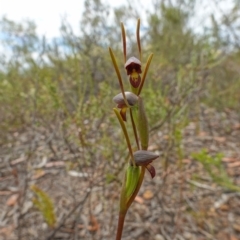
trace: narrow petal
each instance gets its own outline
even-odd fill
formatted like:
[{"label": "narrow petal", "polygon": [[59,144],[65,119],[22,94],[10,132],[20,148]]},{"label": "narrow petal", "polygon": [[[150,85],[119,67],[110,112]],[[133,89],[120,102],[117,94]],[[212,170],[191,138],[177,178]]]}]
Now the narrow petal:
[{"label": "narrow petal", "polygon": [[142,80],[140,86],[139,85],[138,95],[140,95],[142,88],[144,84],[147,73],[153,56],[153,54],[150,54],[149,58],[147,60],[146,66],[143,73]]},{"label": "narrow petal", "polygon": [[116,59],[111,48],[109,48],[109,52],[114,66],[119,82],[119,83],[121,90],[121,91],[123,95],[124,100],[126,104],[127,105],[128,105],[125,94],[122,80],[121,76],[120,71],[117,64]]},{"label": "narrow petal", "polygon": [[155,168],[150,164],[149,163],[146,167],[146,168],[149,172],[152,178],[154,178],[156,174]]},{"label": "narrow petal", "polygon": [[121,28],[122,36],[123,48],[124,62],[126,62],[126,34],[125,29],[123,23],[121,23]]},{"label": "narrow petal", "polygon": [[121,107],[120,114],[124,122],[125,121],[126,123],[126,115],[127,107],[123,107],[122,109]]},{"label": "narrow petal", "polygon": [[140,33],[140,19],[138,19],[136,32],[136,36],[137,40],[138,48],[140,58],[140,62],[142,58],[141,48]]}]

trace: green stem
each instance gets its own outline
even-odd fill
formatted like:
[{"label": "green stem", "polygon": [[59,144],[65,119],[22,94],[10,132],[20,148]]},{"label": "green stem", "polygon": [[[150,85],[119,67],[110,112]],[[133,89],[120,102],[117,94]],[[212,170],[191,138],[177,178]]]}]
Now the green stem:
[{"label": "green stem", "polygon": [[120,210],[119,214],[118,223],[116,238],[116,240],[121,240],[125,218],[127,211],[134,200],[136,196],[138,193],[143,181],[145,172],[145,167],[143,166],[141,166],[141,172],[139,178],[138,183],[136,187],[136,188],[126,204],[126,206]]},{"label": "green stem", "polygon": [[133,155],[133,151],[132,150],[130,141],[126,127],[118,110],[119,109],[113,108],[114,111],[118,119],[120,124],[126,140],[129,151],[131,158],[133,166],[136,166]]},{"label": "green stem", "polygon": [[123,212],[119,212],[118,225],[117,229],[116,240],[121,240],[123,230],[124,222],[126,214],[127,211]]},{"label": "green stem", "polygon": [[132,110],[130,107],[130,113],[131,121],[132,125],[135,138],[138,150],[140,149],[140,147],[138,137],[136,126],[134,122],[133,115],[132,114]]}]

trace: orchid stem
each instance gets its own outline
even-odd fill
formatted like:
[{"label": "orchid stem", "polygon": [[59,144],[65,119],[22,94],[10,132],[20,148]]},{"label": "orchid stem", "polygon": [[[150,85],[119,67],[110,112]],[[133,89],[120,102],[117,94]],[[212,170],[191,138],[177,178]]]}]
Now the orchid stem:
[{"label": "orchid stem", "polygon": [[118,119],[120,124],[126,140],[129,151],[131,157],[132,165],[135,166],[136,166],[135,161],[133,156],[133,152],[132,150],[130,141],[126,127],[119,112],[116,108],[113,108],[114,111]]},{"label": "orchid stem", "polygon": [[123,214],[123,212],[119,212],[118,225],[117,229],[116,240],[121,240],[123,230],[124,222],[126,214],[127,211],[126,210]]},{"label": "orchid stem", "polygon": [[124,225],[125,218],[127,211],[134,200],[136,196],[138,193],[143,181],[145,172],[145,167],[143,166],[141,166],[141,171],[139,179],[138,184],[135,190],[128,201],[126,206],[125,210],[119,212],[118,225],[117,229],[116,240],[121,240],[122,234],[123,229]]},{"label": "orchid stem", "polygon": [[131,121],[133,129],[134,135],[136,142],[138,150],[140,149],[140,147],[138,137],[137,131],[133,116],[131,107],[130,109],[130,113]]}]

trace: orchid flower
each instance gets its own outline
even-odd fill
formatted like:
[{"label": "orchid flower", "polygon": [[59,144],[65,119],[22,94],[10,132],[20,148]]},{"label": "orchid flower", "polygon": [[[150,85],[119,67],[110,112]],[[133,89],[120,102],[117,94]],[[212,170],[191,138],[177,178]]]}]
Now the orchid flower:
[{"label": "orchid flower", "polygon": [[[127,61],[126,40],[126,32],[123,24],[121,22],[121,27],[123,47],[124,67],[128,76],[131,89],[131,91],[125,91],[121,74],[114,54],[111,48],[109,48],[110,55],[116,72],[121,92],[113,97],[113,101],[116,105],[117,108],[113,109],[119,122],[125,137],[129,153],[130,158],[125,172],[120,199],[120,207],[116,240],[121,240],[124,223],[124,221],[127,211],[137,195],[142,183],[146,169],[148,170],[152,178],[154,178],[156,174],[155,169],[151,163],[160,156],[152,152],[148,151],[149,133],[147,117],[144,109],[143,100],[140,95],[142,88],[143,88],[146,77],[153,55],[152,53],[148,58],[146,65],[143,71],[141,62],[142,56],[140,38],[140,21],[138,18],[136,34],[139,55],[139,59],[132,56]],[[135,140],[138,151],[133,151],[132,144],[126,127],[127,111],[129,111]]]}]

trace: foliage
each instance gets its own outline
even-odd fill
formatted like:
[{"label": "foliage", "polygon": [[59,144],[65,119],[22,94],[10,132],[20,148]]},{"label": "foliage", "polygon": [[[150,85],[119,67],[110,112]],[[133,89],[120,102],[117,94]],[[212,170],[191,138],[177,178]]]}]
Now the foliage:
[{"label": "foliage", "polygon": [[42,190],[38,187],[32,184],[31,189],[35,194],[36,196],[37,197],[33,199],[33,203],[35,207],[36,206],[43,216],[45,220],[49,227],[54,227],[56,222],[56,218],[54,210],[54,206],[52,201],[48,194]]},{"label": "foliage", "polygon": [[203,150],[197,153],[193,153],[192,156],[195,160],[200,162],[203,166],[206,171],[211,177],[214,182],[223,187],[230,190],[235,191],[240,191],[240,188],[234,184],[230,178],[228,176],[224,167],[222,163],[223,154],[219,153],[214,156],[209,155],[206,149],[203,149]]},{"label": "foliage", "polygon": [[[2,53],[0,72],[0,102],[1,118],[0,125],[3,135],[14,126],[18,128],[35,124],[48,126],[50,122],[59,121],[71,122],[76,117],[80,127],[84,128],[82,122],[91,115],[87,113],[82,114],[86,102],[100,96],[107,105],[110,94],[117,86],[114,74],[109,63],[109,57],[106,50],[106,46],[111,45],[115,50],[116,56],[120,56],[119,34],[118,25],[121,20],[131,21],[133,17],[139,14],[136,9],[120,7],[114,11],[116,21],[110,22],[105,20],[110,16],[110,9],[100,1],[91,1],[85,2],[85,13],[80,23],[81,34],[76,34],[66,20],[63,20],[60,33],[61,37],[49,41],[44,37],[37,35],[36,30],[37,26],[31,21],[16,23],[6,18],[1,19],[0,28],[2,32],[1,42],[5,48],[7,54]],[[183,108],[192,108],[201,101],[211,106],[222,108],[228,107],[235,108],[239,106],[239,96],[238,92],[239,82],[237,67],[238,61],[238,53],[232,51],[232,55],[224,58],[220,51],[221,44],[215,44],[219,36],[210,32],[206,35],[200,36],[196,35],[189,25],[196,1],[183,2],[177,1],[173,6],[163,2],[156,1],[153,12],[148,12],[148,27],[144,30],[143,41],[143,62],[150,50],[155,53],[148,77],[152,81],[147,81],[143,94],[143,98],[148,97],[149,101],[146,104],[146,109],[149,114],[150,127],[161,124],[164,119],[169,120],[169,115],[173,116]],[[131,31],[127,29],[128,38],[132,52],[136,52],[136,45],[132,37]],[[94,117],[102,117],[96,114],[104,112],[106,108],[99,107]],[[96,106],[92,106],[95,114]],[[217,39],[212,44],[212,38]],[[90,25],[87,29],[86,24]],[[98,9],[102,9],[101,13]]]}]

